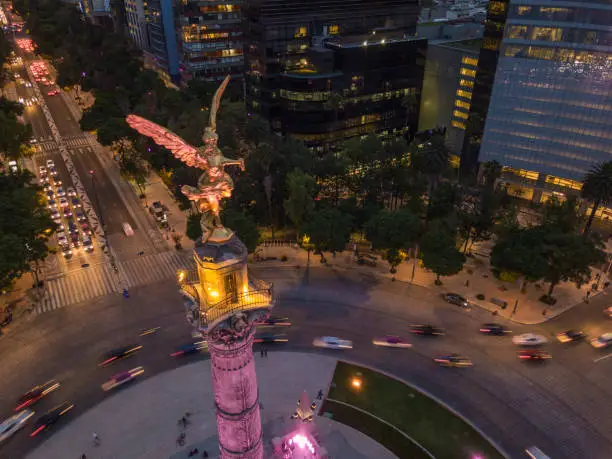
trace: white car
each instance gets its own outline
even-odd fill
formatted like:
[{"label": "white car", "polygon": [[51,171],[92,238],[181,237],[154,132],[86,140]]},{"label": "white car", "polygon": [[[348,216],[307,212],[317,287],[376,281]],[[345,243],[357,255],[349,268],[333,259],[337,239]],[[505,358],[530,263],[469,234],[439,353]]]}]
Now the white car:
[{"label": "white car", "polygon": [[144,373],[143,367],[137,367],[135,368],[118,374],[113,376],[110,380],[104,383],[101,387],[103,391],[108,391],[121,385],[131,381],[139,375]]},{"label": "white car", "polygon": [[335,349],[353,349],[353,344],[351,341],[338,338],[336,337],[324,336],[322,337],[318,337],[313,340],[313,346],[316,347]]},{"label": "white car", "polygon": [[9,167],[12,172],[16,173],[18,170],[17,162],[14,160],[12,160],[8,162]]},{"label": "white car", "polygon": [[66,191],[67,191],[67,195],[70,197],[74,197],[76,196],[76,192],[74,188],[70,187],[68,187]]},{"label": "white car", "polygon": [[62,187],[58,187],[57,190],[57,194],[59,197],[63,197],[66,196],[66,192],[65,191]]},{"label": "white car", "polygon": [[374,338],[372,341],[373,344],[377,346],[389,347],[400,348],[411,348],[413,345],[400,338],[396,336],[386,336],[384,337]]},{"label": "white car", "polygon": [[535,346],[545,344],[549,341],[544,336],[531,333],[526,333],[519,335],[515,336],[512,340],[514,344],[522,346]]},{"label": "white car", "polygon": [[[49,158],[46,162],[46,166],[49,167],[55,167],[54,161],[50,159]],[[43,168],[43,166],[40,167]]]},{"label": "white car", "polygon": [[56,235],[58,242],[60,245],[64,245],[69,244],[65,234],[64,232],[57,232]]},{"label": "white car", "polygon": [[612,333],[605,333],[590,341],[591,346],[592,346],[599,349],[606,348],[610,346],[612,346]]},{"label": "white car", "polygon": [[61,197],[59,201],[61,207],[63,208],[68,206],[69,204],[66,198],[62,197]]},{"label": "white car", "polygon": [[126,222],[121,225],[126,236],[133,236],[134,234],[134,232],[130,224]]},{"label": "white car", "polygon": [[29,409],[25,409],[3,421],[0,425],[0,443],[1,443],[7,440],[14,434],[19,430],[24,427],[26,422],[34,415],[34,411]]}]

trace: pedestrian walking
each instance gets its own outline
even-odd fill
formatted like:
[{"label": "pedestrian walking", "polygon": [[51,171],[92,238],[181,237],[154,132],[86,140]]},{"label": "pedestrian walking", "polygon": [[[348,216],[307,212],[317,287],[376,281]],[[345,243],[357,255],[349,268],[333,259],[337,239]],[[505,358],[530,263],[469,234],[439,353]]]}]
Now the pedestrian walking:
[{"label": "pedestrian walking", "polygon": [[202,453],[202,458],[208,458],[209,456],[207,451],[205,449]]},{"label": "pedestrian walking", "polygon": [[317,397],[318,400],[321,400],[322,399],[324,394],[323,392],[324,391],[320,389],[318,392]]},{"label": "pedestrian walking", "polygon": [[93,435],[93,442],[95,446],[98,446],[101,442],[100,438],[97,433],[94,432]]},{"label": "pedestrian walking", "polygon": [[268,355],[268,351],[266,347],[264,350],[264,356],[266,359]]},{"label": "pedestrian walking", "polygon": [[263,346],[260,350],[261,359],[262,358],[264,357],[264,351]]}]

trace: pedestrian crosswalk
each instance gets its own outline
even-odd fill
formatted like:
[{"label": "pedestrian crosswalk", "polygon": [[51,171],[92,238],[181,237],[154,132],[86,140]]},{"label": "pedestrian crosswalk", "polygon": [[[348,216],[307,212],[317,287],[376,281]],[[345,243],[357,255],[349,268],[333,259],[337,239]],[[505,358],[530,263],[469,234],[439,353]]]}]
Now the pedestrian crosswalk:
[{"label": "pedestrian crosswalk", "polygon": [[79,135],[80,136],[68,137],[63,137],[62,139],[66,147],[70,149],[70,148],[81,147],[87,147],[91,146],[87,138]]},{"label": "pedestrian crosswalk", "polygon": [[[45,295],[36,308],[36,312],[40,314],[114,293],[120,293],[120,282],[118,274],[107,264],[100,264],[68,273],[66,275],[45,281]],[[185,268],[188,264],[188,259],[182,252],[169,251],[152,255],[139,257],[132,260],[116,263],[124,281],[128,288],[153,284],[174,277],[179,269]]]},{"label": "pedestrian crosswalk", "polygon": [[52,140],[50,141],[46,141],[40,142],[35,146],[36,154],[37,155],[44,156],[44,154],[51,152],[56,152],[58,149],[56,142]]}]

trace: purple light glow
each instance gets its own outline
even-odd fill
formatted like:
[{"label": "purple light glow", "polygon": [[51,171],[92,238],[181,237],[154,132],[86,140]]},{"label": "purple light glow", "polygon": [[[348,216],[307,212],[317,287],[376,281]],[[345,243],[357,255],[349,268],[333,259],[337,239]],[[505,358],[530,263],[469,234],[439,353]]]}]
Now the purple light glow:
[{"label": "purple light glow", "polygon": [[303,449],[308,448],[311,454],[315,454],[315,449],[310,440],[303,435],[301,434],[297,434],[290,438],[288,442],[291,446],[291,444],[296,444],[299,448]]}]

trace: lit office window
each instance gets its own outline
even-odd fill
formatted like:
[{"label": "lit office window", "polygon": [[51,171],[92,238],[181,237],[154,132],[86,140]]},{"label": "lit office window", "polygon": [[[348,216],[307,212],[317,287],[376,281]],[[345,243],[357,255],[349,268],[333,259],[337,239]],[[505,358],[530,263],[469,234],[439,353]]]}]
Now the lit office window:
[{"label": "lit office window", "polygon": [[523,16],[531,14],[532,8],[531,6],[518,6],[517,10],[517,14],[520,16]]},{"label": "lit office window", "polygon": [[295,33],[294,36],[296,38],[306,37],[307,35],[307,27],[301,27],[297,28]]},{"label": "lit office window", "polygon": [[468,110],[470,109],[471,104],[462,100],[457,99],[455,102],[455,106],[458,107]]},{"label": "lit office window", "polygon": [[328,34],[333,35],[340,33],[339,32],[339,25],[330,25],[328,29]]},{"label": "lit office window", "polygon": [[468,116],[468,114],[464,112],[462,112],[458,110],[454,110],[453,112],[453,116],[467,120]]},{"label": "lit office window", "polygon": [[472,93],[461,89],[459,89],[456,91],[456,95],[462,97],[466,98],[470,100],[471,100],[472,96]]},{"label": "lit office window", "polygon": [[488,9],[490,13],[495,15],[502,14],[506,11],[507,4],[503,2],[499,1],[490,1]]},{"label": "lit office window", "polygon": [[476,70],[469,69],[465,68],[461,68],[460,70],[460,74],[464,76],[473,77],[477,76],[476,75]]},{"label": "lit office window", "polygon": [[498,50],[500,45],[500,40],[495,38],[485,37],[483,42],[483,46],[485,49],[492,50]]},{"label": "lit office window", "polygon": [[478,62],[478,60],[479,59],[466,56],[463,56],[462,59],[462,64],[470,65],[473,66],[477,66]]},{"label": "lit office window", "polygon": [[515,25],[513,25],[508,27],[508,38],[515,39],[524,39],[528,38],[527,30],[528,30],[527,26]]},{"label": "lit office window", "polygon": [[532,31],[531,38],[532,40],[536,40],[557,42],[562,40],[562,28],[542,27],[534,27]]},{"label": "lit office window", "polygon": [[466,124],[458,121],[452,120],[451,123],[452,126],[456,128],[463,129],[461,130],[466,130]]},{"label": "lit office window", "polygon": [[460,79],[459,84],[461,86],[468,88],[473,88],[474,86],[474,82],[469,80],[464,79]]},{"label": "lit office window", "polygon": [[552,184],[567,188],[570,188],[576,190],[582,190],[582,183],[572,180],[559,177],[551,176],[547,176],[545,181]]}]

